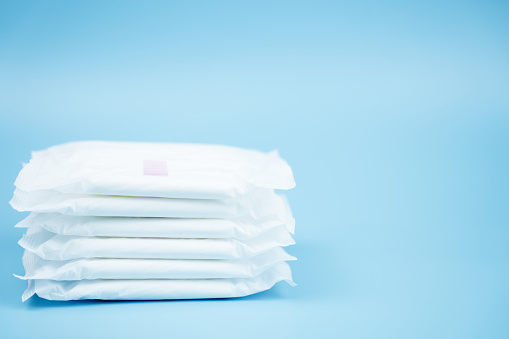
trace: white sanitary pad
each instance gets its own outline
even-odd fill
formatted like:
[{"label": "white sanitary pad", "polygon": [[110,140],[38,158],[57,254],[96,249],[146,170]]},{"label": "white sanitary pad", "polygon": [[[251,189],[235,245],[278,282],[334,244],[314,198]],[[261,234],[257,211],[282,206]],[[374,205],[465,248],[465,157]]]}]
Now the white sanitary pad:
[{"label": "white sanitary pad", "polygon": [[39,297],[50,300],[71,300],[92,299],[115,300],[149,300],[172,299],[199,299],[240,297],[263,291],[270,288],[276,283],[283,280],[287,281],[291,286],[295,285],[292,280],[290,268],[286,262],[281,262],[256,277],[245,279],[241,278],[229,279],[204,279],[182,280],[175,279],[129,280],[106,280],[102,279],[92,280],[63,281],[47,280],[29,280],[29,285],[22,297],[23,302],[36,293]]},{"label": "white sanitary pad", "polygon": [[109,196],[96,195],[66,194],[48,190],[47,191],[27,192],[16,189],[10,203],[13,208],[19,211],[58,213],[69,215],[113,216],[124,217],[165,217],[188,218],[228,218],[246,216],[257,219],[270,215],[278,216],[287,214],[288,207],[284,198],[270,190],[258,190],[249,196],[244,198],[219,200],[205,199],[184,199],[141,197]]},{"label": "white sanitary pad", "polygon": [[266,232],[257,237],[242,241],[231,238],[223,239],[183,239],[161,238],[126,238],[69,236],[52,233],[40,228],[29,228],[27,232],[19,242],[20,246],[44,259],[51,260],[68,260],[80,258],[141,258],[164,259],[243,259],[252,257],[279,246],[287,246],[295,243],[289,232],[281,227]]},{"label": "white sanitary pad", "polygon": [[28,288],[22,296],[23,302],[35,294],[49,300],[69,300],[92,299],[119,300],[190,299],[240,297],[267,290],[282,279],[294,286],[287,261],[297,260],[282,248],[294,244],[295,221],[286,197],[275,190],[288,190],[295,186],[292,170],[276,151],[267,153],[227,146],[194,144],[85,141],[68,143],[33,152],[29,163],[24,165],[15,182],[16,189],[10,203],[15,210],[32,213],[15,226],[27,229],[19,243],[25,250],[23,257],[25,275],[17,277],[28,281]]},{"label": "white sanitary pad", "polygon": [[26,274],[22,277],[16,275],[16,277],[23,279],[79,280],[84,279],[200,279],[223,278],[250,278],[255,277],[279,262],[296,259],[280,247],[273,249],[249,259],[223,260],[179,260],[157,259],[111,259],[99,258],[79,259],[64,261],[56,261],[44,260],[29,251],[25,251],[23,262]]},{"label": "white sanitary pad", "polygon": [[278,189],[290,189],[295,186],[292,171],[286,162],[280,158],[276,151],[267,153],[228,146],[195,144],[167,143],[149,143],[85,141],[58,145],[42,151],[32,152],[32,158],[20,173],[15,182],[17,188],[26,192],[32,192],[42,190],[54,190],[66,193],[181,198],[214,199],[236,198],[246,195],[259,188]]},{"label": "white sanitary pad", "polygon": [[282,216],[270,216],[256,220],[248,217],[243,217],[231,219],[175,218],[144,218],[76,216],[63,215],[58,213],[31,213],[28,217],[19,222],[15,227],[41,227],[48,231],[62,235],[93,236],[122,237],[149,237],[172,238],[225,238],[248,239],[259,235],[276,227],[285,228],[290,232],[294,232],[295,222],[291,215],[287,215],[287,220],[282,220]]}]

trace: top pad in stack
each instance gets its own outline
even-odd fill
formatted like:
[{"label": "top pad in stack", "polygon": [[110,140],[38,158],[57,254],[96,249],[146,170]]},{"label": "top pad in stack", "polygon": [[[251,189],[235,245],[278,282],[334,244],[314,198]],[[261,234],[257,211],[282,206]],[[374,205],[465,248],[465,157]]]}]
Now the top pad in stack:
[{"label": "top pad in stack", "polygon": [[275,150],[269,153],[226,146],[195,144],[112,142],[86,141],[68,143],[32,153],[32,158],[20,173],[15,183],[18,190],[26,192],[47,191],[75,194],[119,195],[123,196],[204,199],[227,199],[244,197],[259,189],[292,189],[295,185],[291,169]]}]

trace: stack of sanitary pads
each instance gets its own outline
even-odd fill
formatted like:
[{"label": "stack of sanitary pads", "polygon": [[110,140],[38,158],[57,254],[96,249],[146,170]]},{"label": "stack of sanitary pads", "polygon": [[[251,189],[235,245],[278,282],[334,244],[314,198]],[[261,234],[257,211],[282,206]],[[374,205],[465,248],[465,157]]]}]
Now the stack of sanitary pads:
[{"label": "stack of sanitary pads", "polygon": [[23,302],[35,294],[48,300],[111,299],[137,300],[215,298],[239,297],[267,290],[282,279],[294,286],[287,261],[296,259],[282,248],[295,243],[292,236],[295,224],[288,202],[283,195],[274,191],[292,189],[295,185],[291,168],[275,151],[268,153],[226,146],[189,144],[105,142],[73,142],[34,152],[29,163],[24,166],[15,182],[16,189],[10,204],[18,211],[31,211],[30,215],[15,226],[28,229],[19,243],[25,250],[23,260],[26,273],[18,278],[28,280],[28,288],[23,295]]}]

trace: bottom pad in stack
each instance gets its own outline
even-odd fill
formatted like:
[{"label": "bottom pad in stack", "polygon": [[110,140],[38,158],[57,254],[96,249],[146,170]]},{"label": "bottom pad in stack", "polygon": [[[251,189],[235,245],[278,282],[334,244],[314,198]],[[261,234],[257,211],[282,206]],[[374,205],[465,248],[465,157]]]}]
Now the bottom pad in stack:
[{"label": "bottom pad in stack", "polygon": [[[11,204],[16,210],[33,212],[15,226],[28,229],[19,243],[24,249],[23,262],[26,274],[17,278],[28,280],[28,288],[22,296],[23,302],[35,294],[48,300],[75,300],[86,299],[131,300],[218,298],[240,297],[263,291],[283,280],[294,286],[288,261],[296,260],[283,249],[294,242],[292,235],[295,224],[288,202],[283,195],[275,193],[273,189],[288,189],[292,187],[293,175],[284,161],[270,153],[207,145],[93,142],[81,142],[56,146],[42,152],[35,152],[16,180],[16,189]],[[169,164],[175,164],[175,175],[179,180],[171,182],[173,176]],[[204,180],[218,180],[203,185]]]}]

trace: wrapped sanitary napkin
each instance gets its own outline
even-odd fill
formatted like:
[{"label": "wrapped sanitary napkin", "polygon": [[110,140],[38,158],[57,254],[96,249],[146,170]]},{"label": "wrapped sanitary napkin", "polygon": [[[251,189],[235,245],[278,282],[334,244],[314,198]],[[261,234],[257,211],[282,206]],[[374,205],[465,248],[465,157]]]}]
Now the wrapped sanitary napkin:
[{"label": "wrapped sanitary napkin", "polygon": [[23,261],[25,276],[15,276],[28,282],[28,288],[22,296],[23,302],[34,295],[50,300],[69,300],[92,299],[117,300],[193,299],[241,297],[269,289],[280,280],[293,284],[290,267],[286,262],[297,259],[285,251],[284,247],[294,244],[293,235],[295,224],[287,198],[274,190],[288,190],[295,186],[291,167],[274,151],[269,153],[226,146],[193,144],[113,142],[87,141],[69,143],[34,152],[29,163],[24,166],[15,182],[16,189],[10,203],[15,210],[33,212],[15,226],[28,230],[19,242],[24,249]]}]

